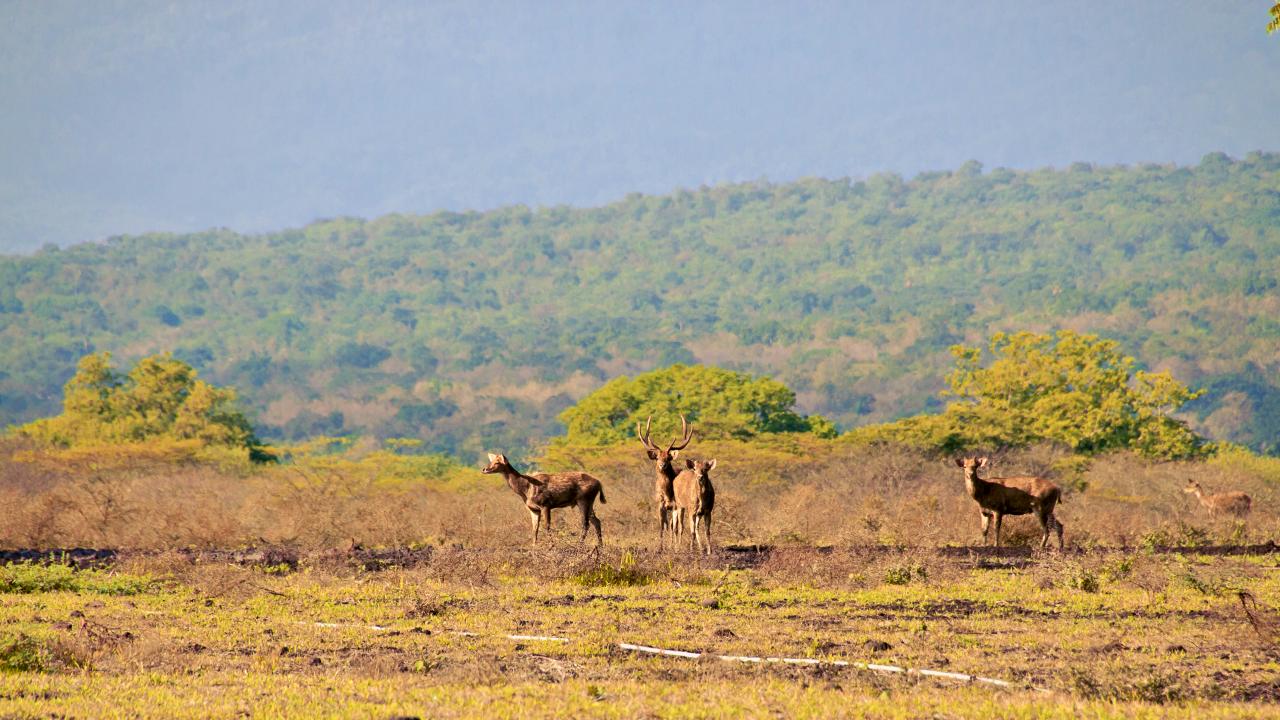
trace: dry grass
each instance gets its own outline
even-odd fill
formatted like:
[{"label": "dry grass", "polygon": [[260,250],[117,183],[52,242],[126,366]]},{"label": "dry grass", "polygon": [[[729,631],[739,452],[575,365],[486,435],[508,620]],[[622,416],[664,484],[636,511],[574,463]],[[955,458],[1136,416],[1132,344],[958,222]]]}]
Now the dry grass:
[{"label": "dry grass", "polygon": [[[12,445],[0,454],[0,474],[7,480],[0,489],[0,548],[98,546],[134,548],[229,547],[266,544],[300,548],[431,545],[476,547],[523,546],[528,542],[527,514],[502,481],[478,474],[461,484],[437,485],[427,481],[388,484],[338,470],[297,465],[262,468],[249,474],[200,463],[101,473],[57,472],[14,460]],[[692,448],[698,457],[717,457],[715,531],[716,543],[797,546],[884,545],[922,547],[977,544],[980,540],[977,507],[965,494],[960,472],[944,458],[930,458],[911,450],[784,438],[770,443],[702,443]],[[1096,458],[1083,473],[1055,475],[1068,490],[1058,510],[1070,546],[1116,546],[1261,543],[1280,532],[1280,492],[1273,459],[1249,458],[1201,463],[1149,463],[1127,454]],[[542,465],[550,470],[587,468],[604,482],[609,503],[596,505],[608,544],[640,548],[656,546],[650,467],[637,447],[553,450]],[[1193,475],[1212,491],[1243,489],[1254,497],[1254,512],[1247,522],[1211,520],[1182,488]],[[1062,453],[1045,448],[1003,456],[991,474],[1056,472]],[[576,547],[581,522],[575,510],[555,511],[551,547]],[[1008,545],[1029,545],[1039,538],[1038,526],[1030,517],[1007,519],[1003,537]]]}]

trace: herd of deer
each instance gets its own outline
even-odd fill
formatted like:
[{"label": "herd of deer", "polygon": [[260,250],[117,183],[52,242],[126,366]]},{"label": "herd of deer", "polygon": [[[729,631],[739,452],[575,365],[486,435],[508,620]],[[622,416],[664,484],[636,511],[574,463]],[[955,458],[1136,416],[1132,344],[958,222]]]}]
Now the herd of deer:
[{"label": "herd of deer", "polygon": [[[685,458],[684,467],[678,473],[676,459],[692,439],[693,429],[681,415],[682,434],[663,448],[650,440],[651,417],[642,429],[637,422],[636,433],[654,467],[654,501],[657,509],[659,550],[669,538],[673,548],[689,526],[689,549],[711,555],[711,532],[715,495],[710,473],[716,466],[716,460],[703,461]],[[1048,547],[1051,533],[1056,533],[1059,551],[1063,548],[1064,527],[1053,512],[1062,495],[1060,487],[1044,478],[1033,476],[980,478],[979,470],[989,465],[989,457],[956,457],[955,464],[962,469],[967,493],[979,506],[984,545],[994,522],[994,546],[999,547],[1003,516],[1034,515],[1042,528],[1040,547]],[[502,454],[491,454],[482,474],[502,474],[511,490],[521,498],[529,512],[535,546],[543,521],[550,531],[552,509],[578,506],[582,516],[582,541],[594,525],[598,544],[603,544],[601,524],[594,511],[595,499],[607,503],[601,482],[586,472],[542,473],[522,474]],[[1228,515],[1239,518],[1249,515],[1252,502],[1250,496],[1240,491],[1206,495],[1197,481],[1190,480],[1184,491],[1195,495],[1212,517]]]}]

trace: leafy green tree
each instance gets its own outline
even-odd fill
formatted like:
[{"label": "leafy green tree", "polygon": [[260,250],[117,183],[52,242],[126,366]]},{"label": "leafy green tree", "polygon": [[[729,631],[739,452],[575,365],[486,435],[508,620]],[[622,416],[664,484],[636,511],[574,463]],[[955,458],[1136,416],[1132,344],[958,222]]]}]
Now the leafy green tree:
[{"label": "leafy green tree", "polygon": [[234,389],[215,387],[199,379],[191,366],[167,353],[143,358],[123,377],[111,367],[110,352],[86,355],[79,362],[76,374],[65,384],[63,413],[54,417],[41,419],[17,428],[18,434],[63,447],[144,442],[159,439],[196,441],[202,445],[247,449],[255,460],[267,459],[250,423],[238,408]]},{"label": "leafy green tree", "polygon": [[625,376],[617,377],[560,414],[567,431],[561,442],[581,444],[610,444],[627,441],[634,437],[636,423],[654,418],[653,433],[677,433],[681,413],[696,425],[698,436],[704,438],[748,438],[762,433],[811,432],[821,437],[835,437],[835,425],[820,416],[801,416],[794,411],[795,393],[784,385],[767,377],[758,377],[714,367],[678,364],[631,378]]},{"label": "leafy green tree", "polygon": [[916,417],[865,431],[863,435],[886,437],[951,451],[972,447],[999,445],[1022,445],[1042,441],[1059,442],[1084,455],[1129,448],[1152,458],[1185,458],[1204,452],[1205,442],[1170,414],[1199,395],[1166,374],[1134,370],[1135,360],[1120,353],[1117,342],[1063,329],[1055,335],[1028,333],[994,334],[988,347],[992,360],[984,366],[982,349],[958,344],[951,349],[957,365],[947,379],[951,388],[943,394],[957,398],[941,415]]}]

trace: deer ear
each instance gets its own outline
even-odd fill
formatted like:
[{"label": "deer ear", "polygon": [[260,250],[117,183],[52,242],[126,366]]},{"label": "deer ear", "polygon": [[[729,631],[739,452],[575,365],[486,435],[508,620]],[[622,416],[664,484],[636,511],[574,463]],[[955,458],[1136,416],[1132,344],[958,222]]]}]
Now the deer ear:
[{"label": "deer ear", "polygon": [[671,456],[674,461],[678,456],[680,451],[678,450],[674,450],[676,451],[672,451]]},{"label": "deer ear", "polygon": [[716,459],[713,459],[709,462],[707,470],[709,471],[712,470],[716,467],[717,463]]},{"label": "deer ear", "polygon": [[978,463],[978,467],[986,467],[989,463],[989,458],[984,456],[984,457],[979,458]]},{"label": "deer ear", "polygon": [[497,461],[498,457],[498,456],[492,453],[488,453],[488,458],[491,463]]},{"label": "deer ear", "polygon": [[649,459],[654,460],[658,459],[657,458],[657,454],[653,451],[651,450],[647,450],[646,452]]},{"label": "deer ear", "polygon": [[955,459],[954,457],[954,462],[957,467],[964,467],[964,461],[961,457],[956,457]]},{"label": "deer ear", "polygon": [[693,469],[695,464],[693,460],[690,458],[686,458],[686,467],[689,469]]},{"label": "deer ear", "polygon": [[535,486],[540,487],[546,484],[542,481],[532,477],[527,477],[525,478],[531,486]]}]

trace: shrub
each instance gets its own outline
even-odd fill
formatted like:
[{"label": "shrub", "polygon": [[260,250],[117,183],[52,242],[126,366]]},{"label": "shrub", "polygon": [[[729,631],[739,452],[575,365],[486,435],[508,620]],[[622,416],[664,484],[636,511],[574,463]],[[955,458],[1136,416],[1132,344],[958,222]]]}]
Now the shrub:
[{"label": "shrub", "polygon": [[617,565],[606,562],[602,562],[574,576],[574,580],[582,585],[590,587],[607,586],[635,586],[646,585],[652,582],[652,577],[640,567],[631,551],[625,551]]}]

